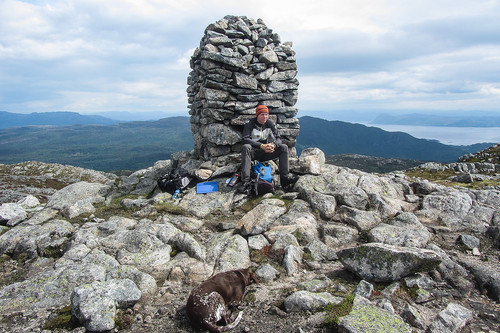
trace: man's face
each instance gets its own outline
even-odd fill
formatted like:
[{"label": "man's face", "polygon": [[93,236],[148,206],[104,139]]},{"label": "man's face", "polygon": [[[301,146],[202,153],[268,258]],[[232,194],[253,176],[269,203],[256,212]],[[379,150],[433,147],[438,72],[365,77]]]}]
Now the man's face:
[{"label": "man's face", "polygon": [[257,121],[261,124],[263,124],[267,121],[269,114],[265,112],[261,112],[257,117]]}]

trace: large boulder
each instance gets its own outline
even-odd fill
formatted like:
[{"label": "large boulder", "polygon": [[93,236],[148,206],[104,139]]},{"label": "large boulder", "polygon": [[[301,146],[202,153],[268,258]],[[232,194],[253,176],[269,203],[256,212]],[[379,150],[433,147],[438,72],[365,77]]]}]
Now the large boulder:
[{"label": "large boulder", "polygon": [[433,270],[441,261],[440,256],[432,250],[402,247],[387,245],[380,243],[369,243],[358,246],[344,249],[337,252],[338,257],[346,269],[354,273],[363,279],[376,282],[390,282],[399,280],[408,275],[418,272],[425,272]]}]

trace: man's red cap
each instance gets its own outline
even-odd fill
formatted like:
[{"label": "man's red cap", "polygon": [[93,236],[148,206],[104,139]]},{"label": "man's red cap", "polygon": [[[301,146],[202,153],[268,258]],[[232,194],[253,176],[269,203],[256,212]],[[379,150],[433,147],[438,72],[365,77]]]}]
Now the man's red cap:
[{"label": "man's red cap", "polygon": [[269,112],[268,108],[264,105],[259,105],[258,107],[257,105],[256,112],[256,116],[257,116],[261,113],[266,112],[264,113],[269,113]]}]

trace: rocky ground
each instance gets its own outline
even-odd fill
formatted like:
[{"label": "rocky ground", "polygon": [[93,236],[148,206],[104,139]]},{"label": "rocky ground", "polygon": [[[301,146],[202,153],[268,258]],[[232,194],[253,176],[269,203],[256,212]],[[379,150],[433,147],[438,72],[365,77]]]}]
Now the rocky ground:
[{"label": "rocky ground", "polygon": [[[69,167],[31,162],[13,166],[1,166],[5,174],[24,176],[34,174],[47,185],[53,179],[64,184],[48,190],[29,193],[21,181],[16,185],[20,192],[4,184],[2,194],[7,193],[0,209],[2,223],[0,239],[0,332],[71,332],[100,331],[133,332],[194,332],[185,316],[185,304],[191,288],[214,273],[240,267],[251,267],[262,282],[251,285],[243,306],[243,320],[233,332],[497,332],[500,325],[500,210],[500,192],[498,186],[490,182],[484,187],[446,186],[399,172],[377,175],[343,167],[325,165],[323,152],[312,149],[304,152],[291,168],[301,177],[292,190],[257,198],[245,198],[224,185],[228,176],[215,166],[197,163],[186,157],[178,162],[195,174],[213,173],[210,179],[219,181],[219,192],[200,195],[192,188],[184,192],[182,199],[172,200],[168,194],[153,191],[156,179],[173,165],[173,161],[160,161],[150,168],[122,177]],[[456,176],[466,167],[479,173],[482,163],[440,167]],[[488,178],[495,180],[495,171],[488,170]],[[418,170],[436,170],[436,164]]]}]

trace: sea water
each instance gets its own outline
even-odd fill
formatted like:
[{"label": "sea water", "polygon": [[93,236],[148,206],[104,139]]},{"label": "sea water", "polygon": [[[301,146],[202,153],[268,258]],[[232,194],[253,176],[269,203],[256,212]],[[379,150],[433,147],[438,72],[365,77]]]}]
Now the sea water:
[{"label": "sea water", "polygon": [[500,127],[455,127],[433,126],[394,125],[372,124],[364,123],[363,125],[373,127],[377,127],[389,132],[405,132],[417,138],[436,140],[444,144],[451,145],[470,145],[478,143],[483,143],[487,142],[496,143],[500,143]]}]

